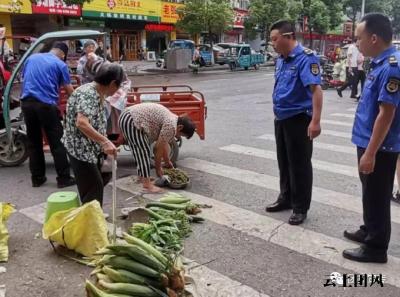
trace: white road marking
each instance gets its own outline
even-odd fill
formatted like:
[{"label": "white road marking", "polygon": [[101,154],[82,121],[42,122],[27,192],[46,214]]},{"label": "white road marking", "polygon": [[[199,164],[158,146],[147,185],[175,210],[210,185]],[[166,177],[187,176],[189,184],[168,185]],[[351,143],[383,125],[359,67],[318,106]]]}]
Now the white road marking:
[{"label": "white road marking", "polygon": [[46,203],[43,203],[36,205],[26,208],[19,210],[19,212],[25,215],[31,219],[39,223],[39,224],[43,224],[45,219]]},{"label": "white road marking", "polygon": [[[335,152],[344,153],[352,155],[356,155],[356,148],[354,147],[339,145],[321,142],[320,142],[318,138],[313,142],[313,147],[316,148]],[[257,138],[261,139],[275,142],[275,136],[272,134],[265,134]]]},{"label": "white road marking", "polygon": [[344,132],[340,131],[336,131],[332,130],[322,129],[321,135],[326,135],[338,137],[345,138],[349,140],[351,140],[352,135],[351,134],[351,133]]},{"label": "white road marking", "polygon": [[353,127],[353,123],[346,122],[340,121],[330,120],[326,119],[322,119],[321,122],[323,124],[335,125],[340,126],[349,127]]},{"label": "white road marking", "polygon": [[342,117],[347,118],[354,119],[355,115],[354,114],[340,113],[332,113],[334,114],[330,114],[330,116],[338,117]]},{"label": "white road marking", "polygon": [[[279,192],[279,178],[272,176],[238,168],[215,163],[193,158],[187,158],[177,162],[180,166],[196,170],[215,175],[260,187]],[[319,203],[357,213],[362,215],[362,205],[360,197],[313,186],[313,200]],[[391,211],[391,216],[392,222],[400,224],[400,207],[392,206]]]},{"label": "white road marking", "polygon": [[[278,220],[247,210],[211,198],[188,192],[183,191],[178,192],[192,199],[194,203],[212,205],[212,208],[204,210],[201,215],[208,220],[213,222],[239,231],[277,245],[291,250],[326,262],[330,264],[337,265],[361,274],[370,273],[380,273],[387,276],[386,282],[395,286],[400,287],[400,259],[389,255],[389,263],[385,265],[359,263],[347,260],[342,257],[341,253],[343,249],[358,247],[355,243],[332,237],[297,226],[291,226]],[[117,187],[128,192],[135,192],[135,186],[130,177],[117,180]],[[158,198],[156,195],[146,195],[145,197],[154,200]]]},{"label": "white road marking", "polygon": [[[197,294],[201,297],[260,297],[269,297],[269,296],[256,291],[252,288],[245,285],[206,267],[206,266],[195,263],[190,263],[188,270],[189,276],[194,278],[196,285],[197,290]],[[191,287],[189,284],[188,288],[190,292]]]},{"label": "white road marking", "polygon": [[[356,168],[357,160],[354,161],[354,166],[350,166],[319,160],[313,158],[312,160],[313,168],[316,169],[332,173],[344,175],[351,177],[359,177],[357,166]],[[233,144],[220,148],[221,150],[235,153],[267,159],[277,161],[276,152],[267,150]]]},{"label": "white road marking", "polygon": [[347,111],[354,112],[355,112],[357,108],[355,107],[351,107],[353,108],[348,108]]}]

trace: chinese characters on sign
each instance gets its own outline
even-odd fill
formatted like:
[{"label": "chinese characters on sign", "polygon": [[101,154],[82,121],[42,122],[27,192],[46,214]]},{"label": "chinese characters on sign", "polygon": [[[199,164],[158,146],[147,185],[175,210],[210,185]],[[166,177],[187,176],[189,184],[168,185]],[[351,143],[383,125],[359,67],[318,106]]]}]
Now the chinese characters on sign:
[{"label": "chinese characters on sign", "polygon": [[61,0],[39,0],[35,3],[37,4],[32,4],[32,11],[33,13],[42,14],[54,14],[72,16],[81,16],[81,7],[77,5],[74,5],[68,6]]},{"label": "chinese characters on sign", "polygon": [[145,30],[148,31],[168,32],[172,32],[175,29],[173,25],[159,24],[148,24],[145,26]]},{"label": "chinese characters on sign", "polygon": [[334,272],[329,275],[324,284],[324,287],[374,287],[372,286],[384,287],[384,283],[386,279],[385,275],[379,274],[341,274],[337,272]]},{"label": "chinese characters on sign", "polygon": [[162,22],[167,23],[175,23],[179,20],[179,16],[177,11],[178,9],[179,8],[183,6],[182,4],[170,3],[162,3],[161,20]]}]

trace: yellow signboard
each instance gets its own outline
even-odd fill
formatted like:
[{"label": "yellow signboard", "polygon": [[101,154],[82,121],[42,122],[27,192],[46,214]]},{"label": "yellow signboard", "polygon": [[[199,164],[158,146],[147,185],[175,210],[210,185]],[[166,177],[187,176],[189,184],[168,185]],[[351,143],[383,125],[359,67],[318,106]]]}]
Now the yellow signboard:
[{"label": "yellow signboard", "polygon": [[[31,4],[30,0],[21,0],[20,2],[16,1],[8,0],[0,0],[0,12],[13,13],[18,13],[31,14],[32,12]],[[11,4],[12,2],[16,3],[12,5]]]},{"label": "yellow signboard", "polygon": [[132,20],[155,21],[160,21],[161,4],[161,0],[93,0],[92,2],[88,3],[83,6],[83,16],[94,17],[114,18]]},{"label": "yellow signboard", "polygon": [[177,9],[184,6],[183,4],[171,3],[167,2],[163,2],[162,4],[161,13],[161,22],[166,23],[176,23],[179,19],[179,17],[177,13]]}]

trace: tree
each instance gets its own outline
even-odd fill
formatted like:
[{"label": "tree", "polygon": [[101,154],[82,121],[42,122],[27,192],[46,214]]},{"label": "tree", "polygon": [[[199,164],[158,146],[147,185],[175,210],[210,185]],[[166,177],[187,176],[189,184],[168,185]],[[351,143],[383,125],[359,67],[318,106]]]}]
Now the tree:
[{"label": "tree", "polygon": [[329,30],[337,27],[342,21],[343,11],[342,4],[342,0],[336,0],[333,4],[331,0],[253,0],[250,5],[249,14],[249,18],[245,24],[247,31],[250,36],[254,35],[251,31],[252,28],[257,28],[266,38],[268,41],[269,28],[273,23],[281,19],[288,19],[296,22],[306,18],[308,22],[308,26],[312,47],[312,32],[316,32],[324,34]]},{"label": "tree", "polygon": [[312,40],[312,33],[315,32],[322,34],[326,34],[330,30],[334,29],[342,23],[343,9],[343,2],[340,0],[338,0],[333,3],[329,0],[302,0],[303,6],[301,15],[307,19],[308,25],[308,32],[310,36],[310,48],[314,47],[313,46]]},{"label": "tree", "polygon": [[[392,20],[394,31],[398,33],[400,32],[400,0],[381,0],[379,1],[366,1],[365,13],[375,12],[379,12],[388,15],[391,20]],[[343,5],[345,14],[349,17],[353,24],[353,37],[354,35],[354,31],[356,22],[361,16],[361,0],[345,0]]]},{"label": "tree", "polygon": [[249,17],[245,21],[245,30],[246,34],[249,38],[254,39],[258,31],[265,40],[269,40],[269,29],[272,24],[277,21],[284,18],[292,20],[298,13],[300,10],[300,6],[298,1],[287,0],[251,0],[249,8]]},{"label": "tree", "polygon": [[185,2],[185,6],[177,10],[180,19],[177,24],[177,27],[193,35],[194,34],[207,33],[211,46],[213,42],[213,37],[221,34],[232,26],[234,14],[229,0],[190,0]]}]

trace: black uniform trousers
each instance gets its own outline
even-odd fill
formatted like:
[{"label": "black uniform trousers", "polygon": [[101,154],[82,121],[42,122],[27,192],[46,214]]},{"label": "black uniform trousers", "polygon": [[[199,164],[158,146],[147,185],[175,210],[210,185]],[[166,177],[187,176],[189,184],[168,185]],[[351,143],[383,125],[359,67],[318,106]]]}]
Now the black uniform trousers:
[{"label": "black uniform trousers", "polygon": [[311,117],[304,113],[282,120],[275,120],[275,134],[277,149],[277,156],[280,175],[280,193],[278,201],[292,205],[294,213],[307,213],[310,207],[312,192],[312,186],[313,176],[311,159],[313,148],[312,142],[307,134],[308,129],[311,119]]},{"label": "black uniform trousers", "polygon": [[[367,236],[364,243],[370,248],[381,250],[387,250],[389,244],[391,232],[391,223],[390,206],[393,189],[398,153],[382,152],[378,152],[376,156],[375,167],[373,173],[367,175],[360,173],[359,174],[362,185],[363,219],[365,224],[359,228],[366,232]],[[365,149],[357,147],[358,164],[365,151]]]},{"label": "black uniform trousers", "polygon": [[55,166],[58,177],[56,178],[61,181],[70,178],[70,168],[67,156],[66,150],[61,142],[61,140],[63,133],[63,128],[61,122],[62,118],[59,110],[57,106],[43,103],[32,97],[21,99],[21,106],[27,130],[29,157],[29,164],[32,177],[32,181],[39,180],[45,177],[45,160],[43,148],[43,130],[47,138],[54,161]]}]

